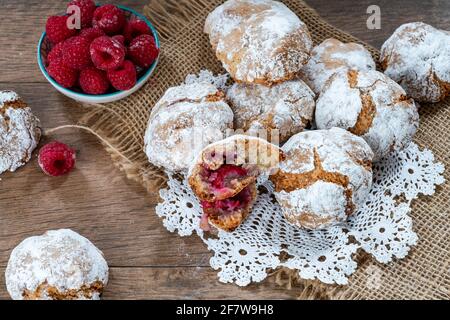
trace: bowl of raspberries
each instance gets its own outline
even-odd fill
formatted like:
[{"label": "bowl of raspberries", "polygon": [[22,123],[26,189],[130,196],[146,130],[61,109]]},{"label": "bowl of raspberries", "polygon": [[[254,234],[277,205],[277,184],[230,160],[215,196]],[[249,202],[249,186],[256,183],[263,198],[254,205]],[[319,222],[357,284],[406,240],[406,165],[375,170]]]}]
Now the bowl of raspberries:
[{"label": "bowl of raspberries", "polygon": [[78,16],[69,14],[57,16],[51,16],[47,19],[45,32],[41,36],[38,47],[38,63],[41,71],[46,78],[58,91],[67,96],[78,101],[88,103],[104,103],[116,101],[125,98],[140,89],[153,73],[158,63],[160,51],[160,44],[157,32],[153,25],[142,15],[126,7],[109,4],[98,6],[91,0],[73,0],[68,3],[68,12],[74,11]]}]

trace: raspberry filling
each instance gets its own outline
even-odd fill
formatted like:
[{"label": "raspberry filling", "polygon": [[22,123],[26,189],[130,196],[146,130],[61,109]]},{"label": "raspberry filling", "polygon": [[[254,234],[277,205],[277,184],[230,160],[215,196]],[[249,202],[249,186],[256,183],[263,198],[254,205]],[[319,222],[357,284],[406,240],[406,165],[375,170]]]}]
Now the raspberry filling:
[{"label": "raspberry filling", "polygon": [[255,195],[255,185],[256,175],[252,166],[245,167],[227,164],[225,164],[215,170],[211,170],[207,166],[203,166],[200,171],[200,175],[204,197],[201,203],[203,210],[203,214],[200,224],[201,228],[205,231],[211,231],[210,222],[214,225],[221,223],[230,230],[234,230],[247,215],[254,201]]},{"label": "raspberry filling", "polygon": [[222,165],[218,170],[212,171],[205,168],[202,174],[202,180],[208,185],[211,192],[215,195],[221,197],[228,198],[228,195],[235,193],[234,187],[241,181],[247,178],[248,172],[247,170],[241,167],[233,165]]},{"label": "raspberry filling", "polygon": [[201,221],[201,226],[204,231],[208,231],[210,230],[208,222],[208,217],[222,217],[232,215],[239,212],[243,210],[247,210],[251,204],[253,200],[253,195],[251,190],[251,186],[248,186],[239,193],[233,197],[222,200],[218,200],[213,202],[202,201],[201,204],[203,208],[204,212]]},{"label": "raspberry filling", "polygon": [[235,212],[245,208],[252,200],[252,195],[250,187],[246,187],[239,193],[235,196],[230,198],[213,202],[202,201],[201,204],[204,210],[210,215],[217,215],[215,216],[231,214]]}]

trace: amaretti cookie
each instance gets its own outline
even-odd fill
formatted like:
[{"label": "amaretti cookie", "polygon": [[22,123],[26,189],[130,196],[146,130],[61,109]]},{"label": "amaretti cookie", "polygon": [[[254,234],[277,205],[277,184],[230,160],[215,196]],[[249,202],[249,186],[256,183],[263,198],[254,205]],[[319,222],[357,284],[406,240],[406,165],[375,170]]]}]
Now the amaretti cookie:
[{"label": "amaretti cookie", "polygon": [[269,0],[228,0],[212,12],[207,18],[204,31],[209,35],[211,44],[218,58],[234,80],[240,82],[269,85],[293,79],[308,59],[313,44],[306,25],[286,6],[281,2]]},{"label": "amaretti cookie", "polygon": [[[235,129],[241,129],[249,134],[264,133],[268,140],[273,142],[278,139],[282,143],[286,141],[293,135],[302,131],[312,122],[315,108],[315,95],[307,85],[301,80],[292,80],[269,87],[258,85],[234,84],[227,92],[227,99],[235,115],[234,121],[235,125]],[[272,137],[275,133],[278,137]]]},{"label": "amaretti cookie", "polygon": [[401,151],[410,144],[419,126],[419,117],[417,107],[413,99],[409,99],[403,89],[395,82],[382,73],[373,70],[369,71],[344,70],[333,75],[326,83],[316,103],[316,110],[315,119],[318,129],[328,129],[334,127],[340,127],[364,138],[373,150],[375,155],[374,160],[377,161],[387,156],[394,151]]},{"label": "amaretti cookie", "polygon": [[37,146],[41,136],[40,121],[33,114],[31,110],[25,102],[14,91],[0,91],[0,174],[6,171],[13,172],[28,162],[31,158],[32,152]]},{"label": "amaretti cookie", "polygon": [[284,156],[278,147],[259,138],[241,135],[236,135],[226,139],[207,146],[199,155],[190,170],[188,179],[190,187],[201,202],[204,212],[201,223],[202,229],[209,231],[209,224],[228,232],[234,231],[247,217],[251,211],[257,195],[256,184],[257,178],[262,174],[267,175],[272,173]]},{"label": "amaretti cookie", "polygon": [[108,281],[108,266],[101,251],[94,246],[89,240],[70,230],[64,229],[55,231],[48,231],[44,235],[27,238],[12,251],[6,270],[5,276],[7,289],[12,299],[17,300],[98,300]]},{"label": "amaretti cookie", "polygon": [[399,27],[394,33],[384,44],[381,51],[381,63],[385,71],[385,74],[400,84],[406,91],[409,96],[420,102],[428,102],[433,103],[441,101],[450,94],[450,32],[437,29],[431,26],[421,22],[414,22],[405,24]]},{"label": "amaretti cookie", "polygon": [[233,128],[233,112],[225,101],[225,95],[213,85],[204,83],[198,83],[170,88],[152,110],[145,136],[145,151],[150,162],[156,166],[162,167],[171,172],[187,171],[194,159],[204,147],[213,142],[223,139],[227,130]]},{"label": "amaretti cookie", "polygon": [[282,148],[286,159],[280,163],[280,170],[270,178],[275,186],[275,196],[281,207],[285,216],[290,223],[299,227],[309,229],[322,229],[346,221],[348,217],[361,207],[369,193],[372,185],[372,162],[373,152],[364,140],[340,128],[331,128],[333,129],[302,132],[292,137]]},{"label": "amaretti cookie", "polygon": [[331,38],[324,41],[313,49],[311,53],[311,58],[301,71],[300,76],[310,87],[316,94],[320,93],[326,81],[335,73],[342,70],[353,69],[365,71],[370,70],[375,70],[376,66],[370,52],[361,45],[356,43],[343,43],[335,38]]}]

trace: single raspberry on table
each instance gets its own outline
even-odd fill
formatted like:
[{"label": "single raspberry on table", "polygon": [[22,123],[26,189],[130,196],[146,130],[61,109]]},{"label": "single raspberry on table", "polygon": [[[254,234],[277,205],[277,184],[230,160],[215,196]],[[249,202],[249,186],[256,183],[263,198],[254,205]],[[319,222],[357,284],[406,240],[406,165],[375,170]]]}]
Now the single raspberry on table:
[{"label": "single raspberry on table", "polygon": [[94,13],[93,22],[92,20],[93,25],[98,27],[102,29],[106,34],[111,35],[117,34],[122,30],[125,25],[126,21],[126,17],[123,11],[119,8],[112,4],[108,4],[97,8]]},{"label": "single raspberry on table", "polygon": [[126,24],[124,30],[124,35],[127,42],[129,43],[135,38],[140,35],[145,34],[147,34],[152,35],[151,30],[149,26],[148,26],[146,22],[138,18],[131,18]]},{"label": "single raspberry on table", "polygon": [[96,7],[94,1],[90,0],[73,0],[68,3],[67,7],[74,6],[78,6],[80,9],[80,13],[81,27],[84,28],[90,27],[92,25],[92,21]]},{"label": "single raspberry on table", "polygon": [[46,34],[51,43],[56,44],[61,42],[77,34],[77,29],[68,29],[67,22],[68,16],[51,16],[47,19],[46,26]]},{"label": "single raspberry on table", "polygon": [[55,141],[48,144],[41,148],[39,152],[38,161],[39,165],[45,174],[56,177],[69,173],[75,165],[76,159],[76,154],[74,150],[65,144]]},{"label": "single raspberry on table", "polygon": [[134,63],[140,67],[145,68],[150,67],[157,58],[160,50],[156,47],[155,39],[150,35],[145,34],[137,37],[132,41],[129,47],[128,52],[130,58]]},{"label": "single raspberry on table", "polygon": [[133,88],[136,83],[137,79],[137,75],[135,66],[130,60],[125,60],[122,66],[115,70],[110,70],[106,73],[111,84],[115,89],[124,91]]},{"label": "single raspberry on table", "polygon": [[125,47],[118,41],[112,38],[107,36],[103,36],[95,39],[90,45],[90,54],[92,61],[97,68],[107,71],[108,70],[119,68],[122,64],[125,58],[126,52]]},{"label": "single raspberry on table", "polygon": [[108,90],[110,84],[105,72],[94,67],[90,67],[81,71],[79,78],[79,84],[81,88],[85,93],[94,95],[103,94]]},{"label": "single raspberry on table", "polygon": [[78,72],[74,69],[69,67],[64,63],[62,58],[58,58],[50,63],[47,69],[48,74],[59,84],[64,87],[67,88],[73,87],[76,83],[78,78]]},{"label": "single raspberry on table", "polygon": [[63,53],[64,42],[59,42],[61,43],[56,44],[47,55],[47,65],[51,64],[54,61],[61,58]]},{"label": "single raspberry on table", "polygon": [[92,65],[89,48],[90,48],[90,41],[84,37],[80,36],[76,36],[68,39],[64,42],[63,53],[62,58],[65,64],[70,67],[77,70],[81,70],[91,65]]},{"label": "single raspberry on table", "polygon": [[92,27],[90,28],[82,29],[79,35],[86,38],[91,42],[97,38],[106,35],[103,30],[97,27]]}]

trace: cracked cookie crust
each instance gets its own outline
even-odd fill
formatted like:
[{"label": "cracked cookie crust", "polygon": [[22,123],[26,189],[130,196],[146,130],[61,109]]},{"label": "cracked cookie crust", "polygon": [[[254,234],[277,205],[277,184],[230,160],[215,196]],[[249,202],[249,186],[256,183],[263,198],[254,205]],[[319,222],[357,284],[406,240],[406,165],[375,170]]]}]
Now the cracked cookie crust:
[{"label": "cracked cookie crust", "polygon": [[363,139],[339,128],[335,128],[328,130],[319,130],[300,133],[292,137],[282,148],[286,159],[280,163],[280,170],[270,178],[275,186],[275,195],[282,208],[284,214],[289,222],[299,227],[309,229],[322,229],[343,222],[361,206],[369,193],[372,185],[372,164],[373,152]]},{"label": "cracked cookie crust", "polygon": [[31,158],[32,152],[38,145],[41,135],[40,123],[38,118],[34,116],[27,104],[19,97],[17,93],[10,91],[0,91],[0,174],[7,171],[15,172],[20,167],[26,164]]},{"label": "cracked cookie crust", "polygon": [[394,151],[401,151],[410,144],[419,126],[419,115],[414,100],[407,97],[405,91],[395,82],[380,72],[373,71],[343,70],[332,76],[325,85],[316,103],[316,112],[315,116],[316,124],[319,129],[329,129],[333,127],[343,128],[365,139],[372,149],[375,155],[374,160],[377,161],[387,156]]},{"label": "cracked cookie crust", "polygon": [[405,24],[399,27],[387,41],[382,45],[380,61],[385,71],[385,74],[400,84],[411,97],[420,102],[425,102],[434,103],[444,100],[450,93],[450,31],[440,30],[421,22],[414,22]]}]

